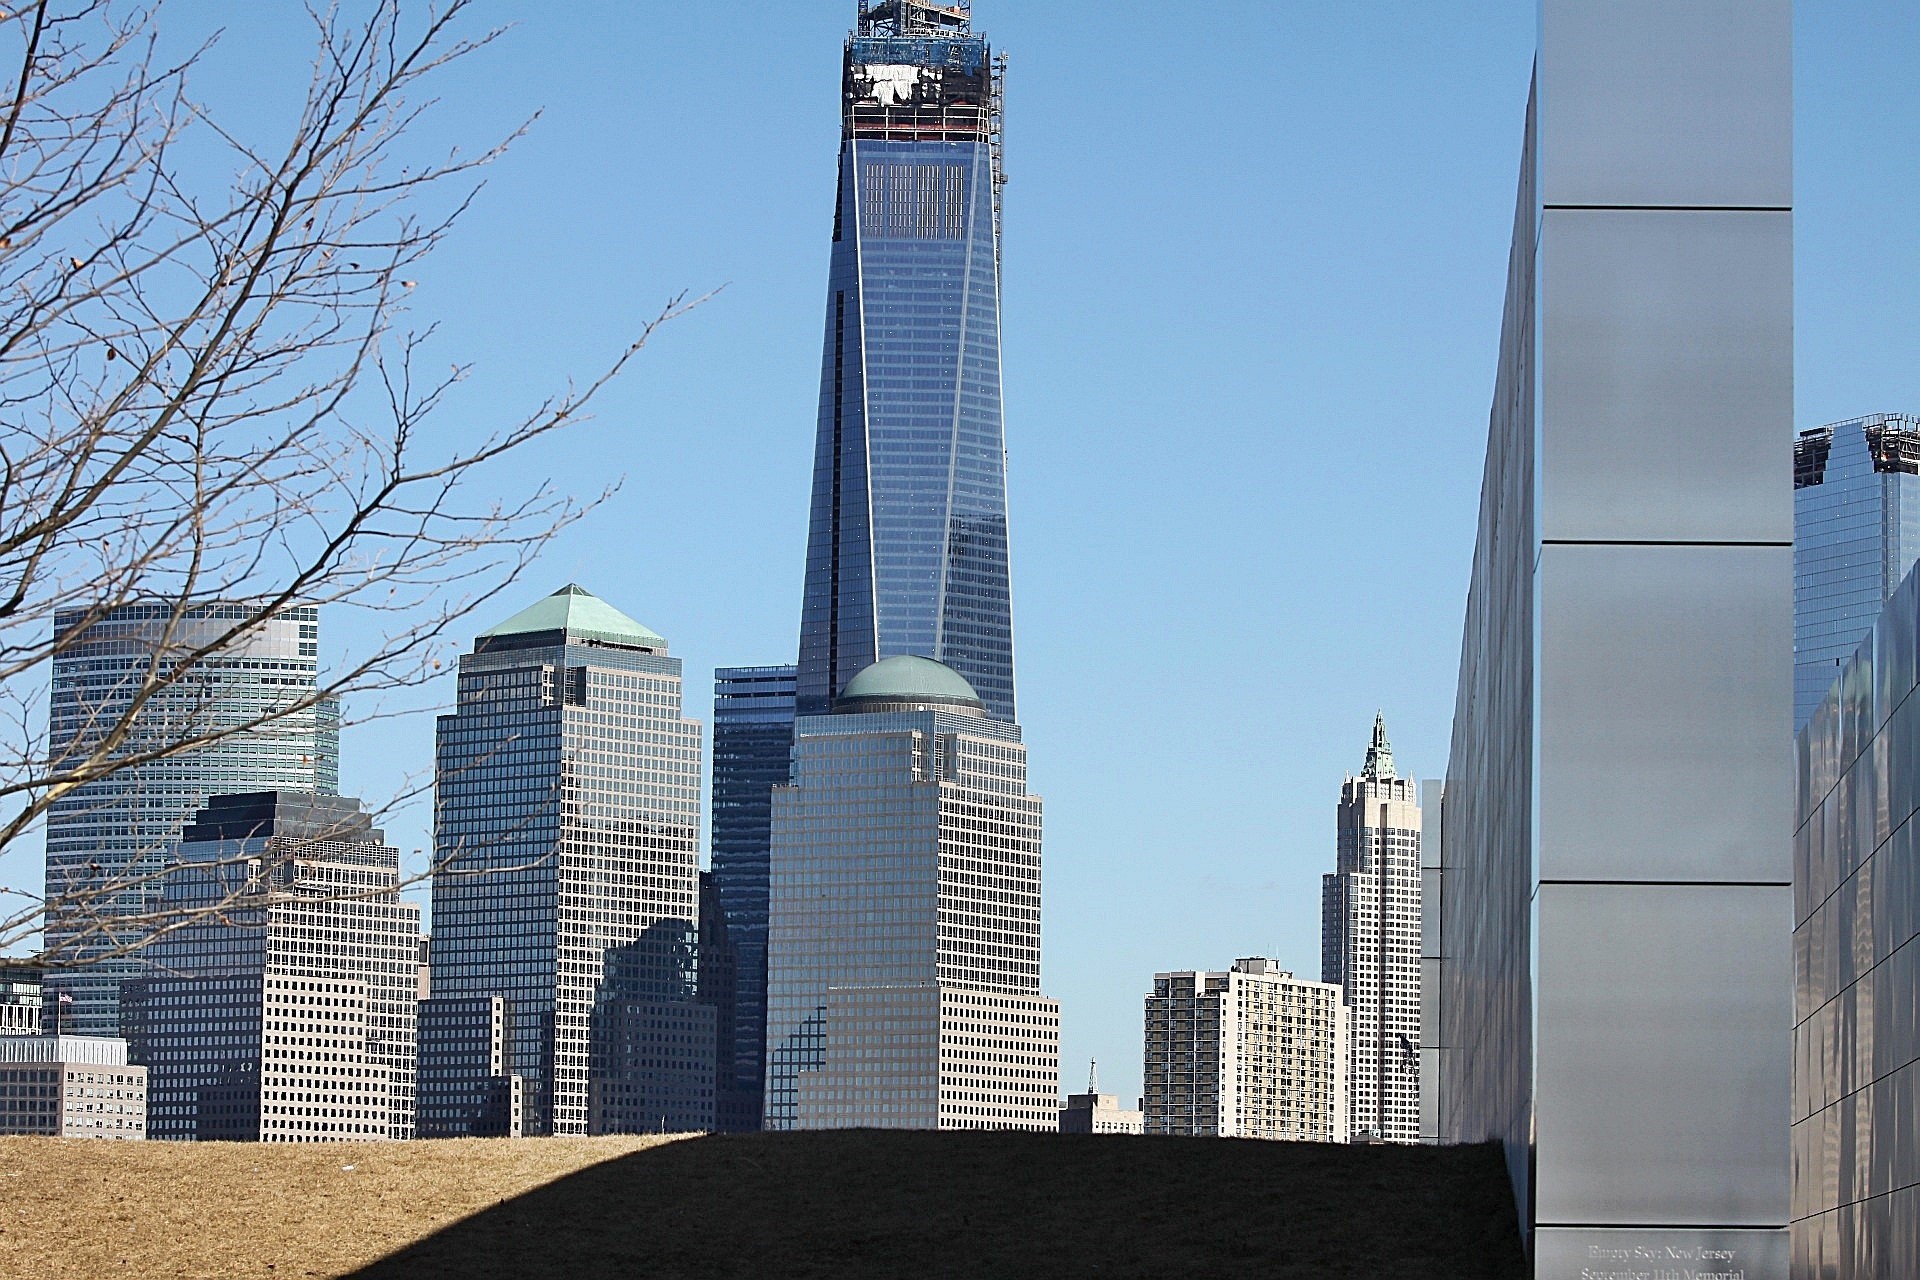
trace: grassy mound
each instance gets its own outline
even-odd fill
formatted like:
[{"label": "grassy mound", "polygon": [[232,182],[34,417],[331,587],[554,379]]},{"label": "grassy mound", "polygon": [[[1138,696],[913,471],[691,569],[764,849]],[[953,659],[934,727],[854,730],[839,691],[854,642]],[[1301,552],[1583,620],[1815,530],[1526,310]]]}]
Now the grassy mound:
[{"label": "grassy mound", "polygon": [[0,1139],[0,1274],[11,1277],[196,1276],[517,1277],[738,1277],[1001,1276],[1521,1277],[1524,1273],[1504,1171],[1493,1148],[1411,1148],[1038,1134],[844,1132],[816,1134],[298,1146],[126,1144]]}]

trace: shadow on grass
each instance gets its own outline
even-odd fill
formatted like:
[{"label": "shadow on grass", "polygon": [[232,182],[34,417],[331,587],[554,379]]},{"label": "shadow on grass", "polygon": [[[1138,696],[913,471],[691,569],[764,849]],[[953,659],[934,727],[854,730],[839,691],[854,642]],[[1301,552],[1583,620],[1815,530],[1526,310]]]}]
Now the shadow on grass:
[{"label": "shadow on grass", "polygon": [[1030,1133],[845,1132],[717,1136],[672,1143],[597,1165],[476,1214],[354,1274],[363,1278],[480,1277],[641,1277],[1120,1276],[1403,1277],[1504,1280],[1526,1274],[1499,1148],[1357,1146]]}]

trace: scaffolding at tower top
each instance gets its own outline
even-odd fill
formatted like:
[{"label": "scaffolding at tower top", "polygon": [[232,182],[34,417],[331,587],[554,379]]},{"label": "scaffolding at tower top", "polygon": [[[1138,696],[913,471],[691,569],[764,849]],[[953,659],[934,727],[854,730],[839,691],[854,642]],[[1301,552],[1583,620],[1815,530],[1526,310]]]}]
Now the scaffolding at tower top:
[{"label": "scaffolding at tower top", "polygon": [[970,30],[970,9],[968,0],[949,0],[945,3],[934,3],[930,0],[859,0],[858,31],[860,35],[890,35],[894,36],[967,34]]}]

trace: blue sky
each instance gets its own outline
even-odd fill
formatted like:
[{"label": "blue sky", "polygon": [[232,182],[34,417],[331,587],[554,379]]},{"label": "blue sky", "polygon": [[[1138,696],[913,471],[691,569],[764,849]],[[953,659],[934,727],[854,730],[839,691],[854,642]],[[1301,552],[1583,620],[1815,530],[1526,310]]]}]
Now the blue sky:
[{"label": "blue sky", "polygon": [[[976,0],[976,22],[1009,54],[1004,342],[1019,692],[1035,790],[1046,798],[1045,989],[1064,1003],[1063,1079],[1075,1089],[1097,1055],[1104,1090],[1138,1091],[1141,999],[1157,969],[1210,967],[1258,953],[1317,978],[1319,875],[1332,863],[1334,802],[1382,708],[1404,773],[1444,772],[1533,32],[1534,6],[1518,0],[1086,5]],[[451,242],[416,273],[415,319],[439,324],[434,350],[475,367],[439,427],[473,432],[606,361],[672,293],[725,290],[663,334],[585,425],[527,461],[562,487],[586,493],[617,472],[625,487],[475,621],[475,631],[574,580],[666,635],[686,664],[689,714],[708,720],[713,666],[791,660],[795,647],[837,138],[838,59],[853,0],[726,6],[586,0],[530,6],[483,0],[479,20],[516,23],[498,43],[445,73],[420,146],[483,145],[539,111]],[[1920,73],[1920,9],[1893,1],[1823,0],[1798,6],[1798,426],[1919,405],[1919,118],[1906,91]],[[228,28],[198,83],[202,97],[268,131],[305,54],[298,6],[185,0],[168,7],[176,27]],[[379,798],[431,765],[432,720],[421,715],[348,734],[343,789]],[[418,804],[389,821],[394,844],[424,848],[428,816]],[[0,880],[38,880],[37,850],[0,860]],[[445,677],[420,698],[429,707],[453,696]]]}]

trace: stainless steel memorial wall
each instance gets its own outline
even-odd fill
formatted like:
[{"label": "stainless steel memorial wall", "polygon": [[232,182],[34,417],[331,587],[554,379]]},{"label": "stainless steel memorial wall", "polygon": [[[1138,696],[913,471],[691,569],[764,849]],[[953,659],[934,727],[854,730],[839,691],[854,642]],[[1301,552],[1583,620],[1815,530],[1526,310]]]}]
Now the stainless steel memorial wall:
[{"label": "stainless steel memorial wall", "polygon": [[1504,1142],[1538,1277],[1787,1276],[1790,892],[1790,734],[1791,582],[1791,3],[1782,0],[1543,0],[1444,808],[1440,1111],[1448,1140]]},{"label": "stainless steel memorial wall", "polygon": [[1913,817],[1920,808],[1920,698],[1913,697],[1920,660],[1920,577],[1909,573],[1797,740],[1798,806],[1794,852],[1796,1011],[1793,1105],[1793,1275],[1811,1280],[1857,1280],[1920,1275],[1920,1062],[1920,852]]}]

